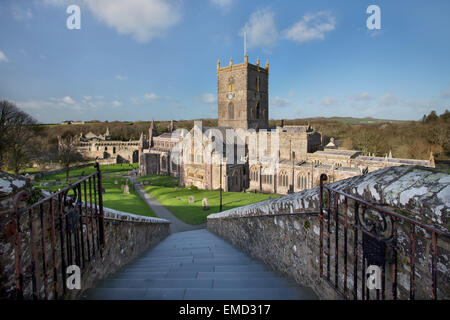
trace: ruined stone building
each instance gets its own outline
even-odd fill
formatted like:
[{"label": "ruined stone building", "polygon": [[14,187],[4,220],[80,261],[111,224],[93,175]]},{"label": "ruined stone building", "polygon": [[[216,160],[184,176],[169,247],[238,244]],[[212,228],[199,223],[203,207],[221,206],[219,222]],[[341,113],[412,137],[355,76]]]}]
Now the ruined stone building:
[{"label": "ruined stone building", "polygon": [[[227,191],[252,191],[285,194],[311,188],[319,184],[320,174],[325,173],[329,178],[329,183],[387,167],[407,165],[414,165],[434,167],[434,159],[427,160],[397,159],[388,154],[384,157],[366,156],[359,151],[338,149],[333,138],[328,145],[323,148],[321,135],[309,126],[281,126],[274,128],[268,128],[269,110],[269,63],[261,67],[258,59],[255,65],[248,62],[248,56],[245,56],[244,63],[234,64],[232,59],[227,67],[217,64],[218,112],[218,128],[206,128],[196,124],[190,132],[182,133],[174,128],[172,121],[170,132],[157,136],[153,123],[149,131],[148,140],[140,139],[140,174],[165,174],[179,177],[181,185],[188,186],[194,185],[201,189],[217,190],[221,187]],[[231,136],[226,132],[235,132]],[[236,152],[240,147],[242,152]],[[230,149],[234,151],[231,155]]]},{"label": "ruined stone building", "polygon": [[141,142],[144,138],[142,134],[140,140],[121,141],[115,140],[111,140],[111,135],[108,127],[104,135],[96,135],[91,132],[85,134],[81,133],[77,142],[77,149],[85,158],[92,159],[99,159],[110,160],[111,163],[138,163],[139,149],[141,145]]}]

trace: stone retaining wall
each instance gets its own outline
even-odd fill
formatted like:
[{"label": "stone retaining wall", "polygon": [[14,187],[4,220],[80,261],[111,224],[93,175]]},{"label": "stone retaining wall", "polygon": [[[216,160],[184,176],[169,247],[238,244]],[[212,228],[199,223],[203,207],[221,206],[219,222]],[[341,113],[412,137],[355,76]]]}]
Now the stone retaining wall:
[{"label": "stone retaining wall", "polygon": [[[155,246],[170,234],[169,230],[170,222],[164,219],[145,217],[104,208],[105,214],[104,227],[105,225],[105,246],[102,253],[102,257],[98,256],[96,258],[83,273],[82,278],[82,291],[92,287],[100,280],[115,272],[141,255],[142,253]],[[78,298],[82,292],[78,291],[74,291],[67,298]]]},{"label": "stone retaining wall", "polygon": [[[100,255],[98,251],[82,270],[82,290],[73,290],[68,292],[64,298],[69,299],[76,299],[87,289],[94,286],[99,281],[133,260],[150,248],[154,246],[169,235],[169,221],[162,219],[141,216],[104,208],[105,245]],[[29,185],[24,180],[1,172],[0,180],[0,299],[9,299],[14,298],[15,280],[15,255],[14,250],[15,228],[12,222],[14,216],[12,202],[13,197],[21,190],[31,190]],[[24,297],[27,299],[31,298],[31,264],[29,218],[28,213],[21,217],[22,235],[22,250],[24,277]],[[42,247],[41,240],[41,225],[38,213],[35,210],[33,217],[34,228],[36,236],[35,241],[37,256],[36,263],[38,291],[42,299],[44,296]],[[50,220],[50,215],[46,213],[44,218],[45,232],[46,263],[48,279],[49,299],[53,299],[53,261],[51,253]],[[62,292],[62,277],[59,234],[57,228],[56,243],[56,254],[58,292]]]},{"label": "stone retaining wall", "polygon": [[[310,213],[319,211],[319,187],[305,191],[208,216],[208,230],[222,237],[252,256],[263,261],[274,269],[291,276],[301,285],[310,286],[321,299],[339,299],[340,297],[330,286],[319,277],[319,252],[320,227],[317,213]],[[333,188],[390,208],[409,210],[409,217],[444,231],[449,231],[450,176],[445,172],[417,167],[399,167],[383,169],[369,174],[348,179],[331,184]],[[415,268],[416,280],[416,299],[431,299],[431,235],[422,228],[417,228]],[[409,276],[410,268],[409,225],[398,224],[398,298],[409,299]],[[450,299],[450,239],[446,237],[439,237],[437,243],[439,257],[437,262],[438,298],[443,299]],[[387,299],[390,298],[390,285],[392,266],[388,249],[386,267]],[[349,253],[348,287],[353,288],[353,255]],[[338,286],[343,287],[343,267],[340,259]],[[343,253],[342,229],[339,229],[339,252]],[[353,244],[353,232],[349,229],[348,238],[349,246]],[[334,247],[332,241],[330,259],[334,267]],[[353,219],[353,211],[351,207],[347,212],[349,219]],[[304,212],[300,214],[290,215],[294,212]],[[340,206],[339,213],[345,211]]]}]

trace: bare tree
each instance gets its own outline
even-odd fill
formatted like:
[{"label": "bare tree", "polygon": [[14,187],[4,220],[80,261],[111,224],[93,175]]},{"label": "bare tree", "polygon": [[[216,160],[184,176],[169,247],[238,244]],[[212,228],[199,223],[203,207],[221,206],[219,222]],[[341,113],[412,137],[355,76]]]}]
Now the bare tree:
[{"label": "bare tree", "polygon": [[34,126],[37,122],[31,116],[17,108],[15,104],[5,100],[0,101],[0,168],[2,168],[6,165],[14,170],[17,175],[20,170],[30,164],[36,154],[36,143],[33,142],[35,135],[35,128]]},{"label": "bare tree", "polygon": [[66,133],[60,137],[59,136],[58,143],[58,159],[65,169],[66,171],[66,181],[69,177],[70,166],[73,164],[83,160],[83,156],[78,151],[76,146],[77,140],[76,136],[70,134],[70,133]]},{"label": "bare tree", "polygon": [[378,155],[385,151],[385,147],[383,144],[382,138],[379,133],[375,129],[371,128],[362,128],[356,132],[353,137],[353,144],[360,150],[365,154],[372,153]]}]

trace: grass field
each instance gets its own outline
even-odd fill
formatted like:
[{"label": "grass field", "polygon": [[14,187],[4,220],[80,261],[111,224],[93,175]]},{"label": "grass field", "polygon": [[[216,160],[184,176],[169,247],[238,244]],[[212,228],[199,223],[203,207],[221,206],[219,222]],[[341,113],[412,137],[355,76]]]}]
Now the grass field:
[{"label": "grass field", "polygon": [[[120,172],[125,173],[123,172],[129,171],[133,169],[138,168],[138,164],[115,164],[111,165],[100,165],[100,169],[103,175],[113,173]],[[95,172],[95,169],[93,165],[90,166],[73,169],[69,171],[69,178],[77,177],[86,176],[91,174]],[[55,179],[65,180],[66,176],[66,172],[64,171],[59,173],[45,176],[40,179],[40,181],[49,180],[57,180]]]},{"label": "grass field", "polygon": [[[146,216],[157,217],[153,211],[139,195],[130,182],[129,185],[130,194],[124,195],[121,189],[121,185],[125,183],[125,178],[117,177],[119,178],[108,177],[104,177],[102,183],[103,188],[105,189],[105,193],[103,195],[103,202],[105,207],[121,211],[139,215]],[[117,185],[113,184],[116,179],[118,183]]]},{"label": "grass field", "polygon": [[[129,185],[130,194],[127,195],[122,193],[121,185],[125,183],[126,178],[118,177],[112,177],[102,176],[102,185],[105,190],[103,194],[103,201],[104,207],[110,208],[116,210],[139,215],[157,217],[153,211],[137,193],[130,182]],[[49,191],[54,192],[63,187],[61,186],[53,186],[46,188],[42,188]],[[116,179],[118,184],[113,184]],[[43,180],[44,183],[49,180]]]},{"label": "grass field", "polygon": [[[197,190],[193,188],[186,188],[176,187],[177,180],[172,177],[152,175],[138,178],[138,181],[151,181],[152,185],[144,186],[145,191],[151,195],[178,218],[187,223],[195,225],[206,222],[206,217],[210,214],[219,212],[219,191],[201,190]],[[273,198],[281,196],[275,195],[235,192],[223,192],[222,196],[223,211]],[[202,209],[202,201],[203,197],[208,199],[210,209],[206,211]],[[194,203],[190,204],[189,200],[190,195],[194,197]]]}]

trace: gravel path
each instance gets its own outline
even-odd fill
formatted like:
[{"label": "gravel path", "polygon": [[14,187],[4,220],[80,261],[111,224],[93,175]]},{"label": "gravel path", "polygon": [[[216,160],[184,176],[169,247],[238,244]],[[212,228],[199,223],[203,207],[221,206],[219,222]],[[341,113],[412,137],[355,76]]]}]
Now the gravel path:
[{"label": "gravel path", "polygon": [[206,229],[206,223],[199,225],[191,225],[184,222],[180,220],[175,216],[155,199],[150,195],[146,192],[143,189],[136,181],[136,177],[130,177],[132,183],[135,189],[141,197],[147,204],[155,213],[159,218],[167,219],[171,222],[170,227],[170,232],[173,233],[202,229]]}]

